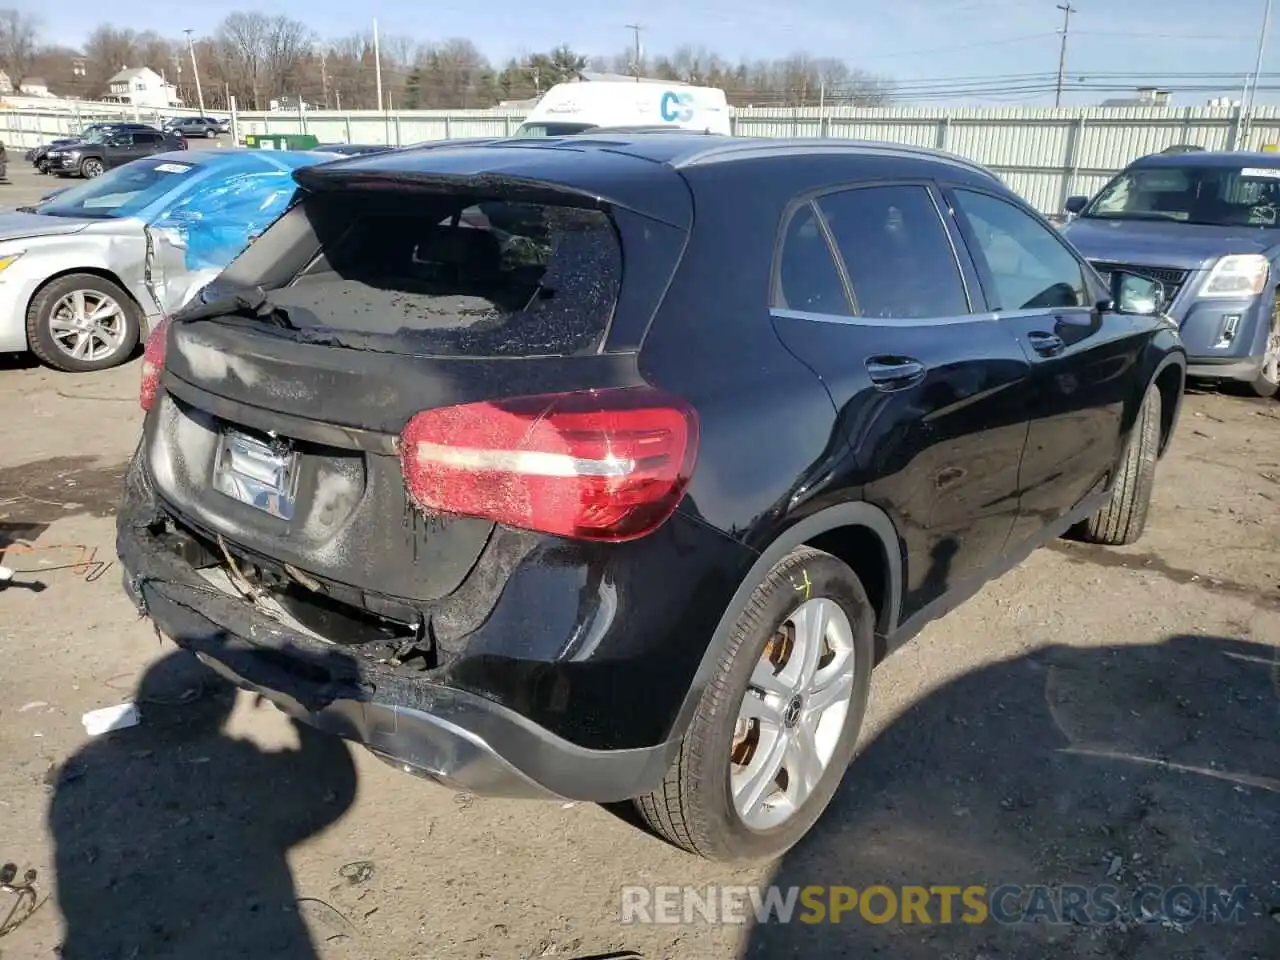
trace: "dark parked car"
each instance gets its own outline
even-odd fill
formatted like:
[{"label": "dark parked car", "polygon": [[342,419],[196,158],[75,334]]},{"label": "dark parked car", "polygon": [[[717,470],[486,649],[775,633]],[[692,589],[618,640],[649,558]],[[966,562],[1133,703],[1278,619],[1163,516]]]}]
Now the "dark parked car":
[{"label": "dark parked car", "polygon": [[1161,280],[1169,298],[1169,313],[1177,322],[1190,357],[1189,375],[1208,380],[1239,383],[1261,396],[1273,396],[1280,387],[1280,155],[1272,153],[1192,152],[1148,156],[1134,162],[1105,186],[1093,200],[1075,196],[1067,202],[1067,212],[1078,215],[1062,231],[1104,273],[1119,267]]},{"label": "dark parked car", "polygon": [[165,122],[164,127],[166,132],[188,138],[198,137],[211,139],[229,132],[229,124],[225,121],[210,117],[176,117]]},{"label": "dark parked car", "polygon": [[1176,330],[1160,313],[1159,283],[1116,272],[1111,291],[1053,227],[981,166],[904,146],[650,134],[393,151],[300,169],[301,199],[147,344],[142,377],[145,434],[129,470],[117,530],[127,592],[160,629],[224,674],[315,726],[361,742],[402,769],[484,794],[634,800],[651,828],[684,848],[712,858],[775,856],[798,840],[826,807],[854,753],[874,663],[1039,545],[1070,530],[1095,543],[1130,544],[1143,532],[1156,468],[1179,416],[1185,360]]},{"label": "dark parked car", "polygon": [[140,123],[107,122],[88,125],[76,136],[56,139],[46,144],[33,148],[26,153],[25,159],[34,165],[39,173],[46,174],[50,172],[47,157],[48,152],[76,143],[84,141],[95,142],[111,132],[136,129],[141,130],[152,130],[156,128]]},{"label": "dark parked car", "polygon": [[79,176],[91,178],[101,175],[105,171],[143,157],[187,148],[184,138],[152,128],[134,128],[106,131],[91,140],[77,141],[49,151],[45,158],[49,171],[60,176]]}]

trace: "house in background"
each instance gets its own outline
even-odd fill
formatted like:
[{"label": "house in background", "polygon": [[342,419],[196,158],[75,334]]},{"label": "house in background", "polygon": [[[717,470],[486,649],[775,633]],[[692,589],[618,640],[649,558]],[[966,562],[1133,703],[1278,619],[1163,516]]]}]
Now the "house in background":
[{"label": "house in background", "polygon": [[23,95],[33,97],[50,98],[55,96],[51,93],[45,80],[35,77],[30,77],[23,80],[19,86],[19,93]]},{"label": "house in background", "polygon": [[6,71],[0,70],[0,94],[10,94],[14,92],[14,88],[10,77]]},{"label": "house in background", "polygon": [[314,111],[320,109],[317,105],[306,101],[292,95],[283,95],[278,98],[274,98],[269,101],[268,109],[273,112],[297,112]]},{"label": "house in background", "polygon": [[102,98],[107,101],[125,103],[141,107],[164,108],[180,103],[175,85],[167,82],[164,77],[147,67],[131,68],[126,67],[108,80],[108,95]]}]

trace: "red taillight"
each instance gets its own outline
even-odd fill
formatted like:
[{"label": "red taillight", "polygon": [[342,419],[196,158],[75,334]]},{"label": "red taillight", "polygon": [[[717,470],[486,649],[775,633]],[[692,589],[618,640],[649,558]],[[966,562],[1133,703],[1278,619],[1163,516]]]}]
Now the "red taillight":
[{"label": "red taillight", "polygon": [[645,387],[533,396],[447,407],[418,413],[401,434],[401,460],[406,487],[412,499],[426,511],[489,518],[506,525],[581,539],[619,541],[640,537],[659,527],[677,507],[693,469],[699,442],[696,412],[684,401]]},{"label": "red taillight", "polygon": [[142,409],[147,412],[151,409],[158,391],[160,378],[164,365],[168,331],[170,324],[170,318],[164,317],[151,332],[144,347],[139,398]]}]

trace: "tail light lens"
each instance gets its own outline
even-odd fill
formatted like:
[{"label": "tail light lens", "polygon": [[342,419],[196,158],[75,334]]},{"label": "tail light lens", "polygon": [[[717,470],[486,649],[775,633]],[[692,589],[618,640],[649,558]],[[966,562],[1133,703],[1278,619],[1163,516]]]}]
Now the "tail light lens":
[{"label": "tail light lens", "polygon": [[581,539],[619,542],[643,536],[663,524],[680,502],[694,467],[698,443],[697,413],[684,400],[644,387],[544,395],[454,406],[422,412],[411,419],[401,435],[401,460],[406,487],[412,500],[425,511],[488,518],[505,525]]},{"label": "tail light lens", "polygon": [[160,377],[164,366],[168,332],[171,320],[165,316],[150,334],[144,348],[139,397],[140,405],[144,411],[150,411],[159,388]]}]

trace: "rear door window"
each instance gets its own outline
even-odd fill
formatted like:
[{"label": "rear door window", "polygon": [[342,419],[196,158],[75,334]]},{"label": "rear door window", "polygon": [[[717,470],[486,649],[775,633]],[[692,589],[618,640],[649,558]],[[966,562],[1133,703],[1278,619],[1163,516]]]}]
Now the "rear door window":
[{"label": "rear door window", "polygon": [[1053,309],[1088,306],[1090,302],[1083,267],[1056,233],[1011,203],[983,193],[959,189],[955,191],[957,210],[966,220],[995,288],[988,296],[994,309],[1008,311]]},{"label": "rear door window", "polygon": [[620,291],[623,249],[609,213],[576,206],[518,202],[444,194],[418,193],[409,197],[337,193],[309,196],[303,207],[320,241],[320,252],[287,288],[272,292],[273,302],[286,309],[293,323],[403,339],[407,348],[468,355],[505,356],[571,355],[595,350],[605,334]]},{"label": "rear door window", "polygon": [[852,311],[839,270],[812,204],[805,204],[792,214],[784,238],[779,264],[777,306],[784,309],[818,314],[850,316]]},{"label": "rear door window", "polygon": [[971,312],[956,255],[928,188],[919,184],[855,188],[823,196],[818,202],[848,273],[858,313],[866,317],[919,319],[963,316]]}]

